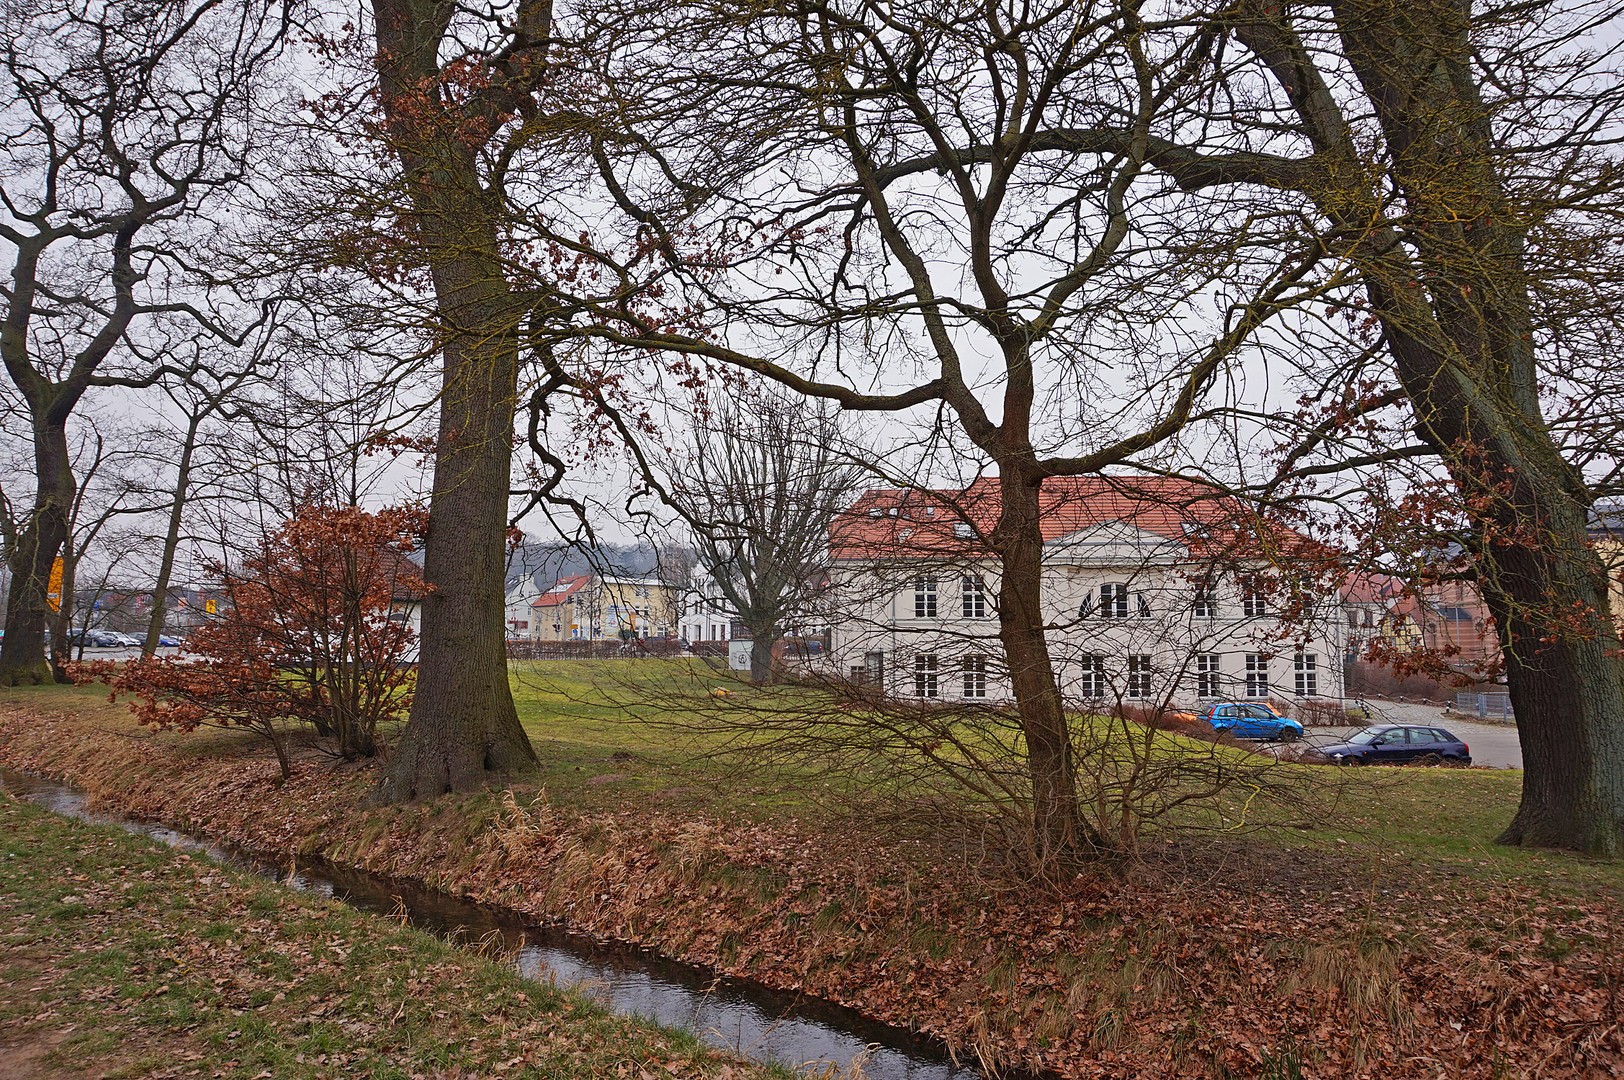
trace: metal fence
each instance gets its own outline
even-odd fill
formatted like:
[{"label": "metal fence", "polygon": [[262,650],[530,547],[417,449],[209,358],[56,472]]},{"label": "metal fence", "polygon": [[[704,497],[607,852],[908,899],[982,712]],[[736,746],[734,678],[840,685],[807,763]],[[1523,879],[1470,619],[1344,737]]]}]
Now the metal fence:
[{"label": "metal fence", "polygon": [[1479,719],[1495,718],[1509,721],[1514,718],[1508,693],[1460,693],[1456,695],[1455,711],[1467,716],[1475,716]]}]

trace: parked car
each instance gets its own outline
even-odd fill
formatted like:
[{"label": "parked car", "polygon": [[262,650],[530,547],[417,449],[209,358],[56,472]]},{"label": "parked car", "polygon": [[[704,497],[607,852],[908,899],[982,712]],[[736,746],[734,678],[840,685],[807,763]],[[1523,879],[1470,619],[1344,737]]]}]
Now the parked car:
[{"label": "parked car", "polygon": [[1218,702],[1203,708],[1196,718],[1209,724],[1215,731],[1228,733],[1237,738],[1252,739],[1293,740],[1302,738],[1304,730],[1301,724],[1281,715],[1265,702]]},{"label": "parked car", "polygon": [[181,647],[184,643],[182,638],[172,635],[159,635],[158,644],[163,647]]},{"label": "parked car", "polygon": [[1320,748],[1319,752],[1333,763],[1341,765],[1398,764],[1427,760],[1455,764],[1470,764],[1472,760],[1468,745],[1443,728],[1427,725],[1372,725],[1356,733],[1344,743]]}]

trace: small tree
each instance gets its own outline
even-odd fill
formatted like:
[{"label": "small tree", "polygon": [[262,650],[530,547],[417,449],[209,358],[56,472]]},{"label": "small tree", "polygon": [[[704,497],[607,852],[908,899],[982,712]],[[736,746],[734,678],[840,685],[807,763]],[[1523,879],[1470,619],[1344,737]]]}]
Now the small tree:
[{"label": "small tree", "polygon": [[225,606],[193,636],[191,648],[201,659],[152,658],[132,662],[110,681],[115,690],[137,695],[136,716],[154,727],[191,731],[199,726],[244,727],[265,737],[275,750],[284,780],[292,775],[283,730],[285,720],[304,721],[333,742],[334,752],[346,759],[376,755],[379,723],[402,715],[410,706],[414,633],[399,608],[422,597],[425,588],[415,566],[405,556],[413,547],[415,516],[401,509],[372,514],[359,509],[306,506],[265,539],[239,571],[224,574]]}]

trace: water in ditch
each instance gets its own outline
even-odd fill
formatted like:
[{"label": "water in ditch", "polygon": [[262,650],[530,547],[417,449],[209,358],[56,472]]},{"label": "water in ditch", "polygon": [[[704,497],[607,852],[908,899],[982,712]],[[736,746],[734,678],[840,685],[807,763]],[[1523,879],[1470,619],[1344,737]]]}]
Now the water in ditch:
[{"label": "water in ditch", "polygon": [[66,816],[91,823],[111,825],[248,870],[302,891],[342,901],[361,910],[404,918],[413,925],[442,936],[476,940],[497,936],[524,977],[583,989],[616,1013],[640,1016],[693,1031],[708,1042],[748,1058],[800,1067],[828,1062],[844,1068],[861,1055],[863,1073],[874,1080],[973,1080],[981,1075],[973,1068],[952,1062],[940,1047],[901,1028],[873,1021],[846,1007],[777,991],[750,981],[722,977],[701,968],[664,959],[647,951],[605,943],[555,927],[535,925],[515,913],[467,901],[430,889],[321,862],[282,865],[242,850],[214,843],[168,827],[88,810],[84,793],[73,787],[0,767],[0,789]]}]

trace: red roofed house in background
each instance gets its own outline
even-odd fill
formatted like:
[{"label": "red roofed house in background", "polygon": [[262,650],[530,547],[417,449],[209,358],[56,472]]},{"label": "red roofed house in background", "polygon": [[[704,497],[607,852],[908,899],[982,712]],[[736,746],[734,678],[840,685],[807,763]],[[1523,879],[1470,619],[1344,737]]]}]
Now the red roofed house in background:
[{"label": "red roofed house in background", "polygon": [[[1219,698],[1340,699],[1347,625],[1337,587],[1317,583],[1331,574],[1322,552],[1302,535],[1263,520],[1217,489],[1187,481],[1095,476],[1050,479],[1043,484],[1044,592],[1049,647],[1062,691],[1071,701],[1125,701],[1186,707]],[[997,602],[999,562],[982,540],[999,515],[997,480],[985,478],[960,491],[867,490],[829,530],[836,594],[831,656],[839,674],[882,686],[889,695],[954,701],[1000,701],[1012,697],[998,636]]]}]

